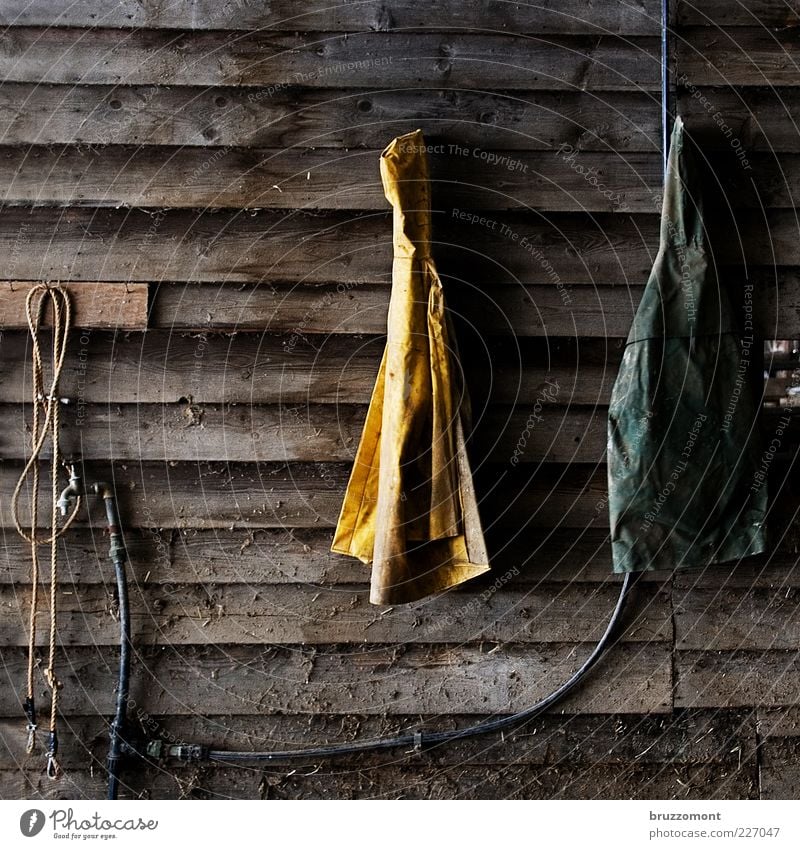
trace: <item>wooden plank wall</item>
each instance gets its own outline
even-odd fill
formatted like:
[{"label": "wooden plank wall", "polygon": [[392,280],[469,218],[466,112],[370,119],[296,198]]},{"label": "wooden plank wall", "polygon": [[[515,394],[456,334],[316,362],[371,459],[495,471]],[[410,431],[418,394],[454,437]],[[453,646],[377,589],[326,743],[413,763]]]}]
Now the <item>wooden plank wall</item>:
[{"label": "wooden plank wall", "polygon": [[[77,0],[58,9],[48,0],[6,0],[0,8],[1,247],[5,280],[149,286],[148,329],[76,332],[65,378],[65,450],[118,486],[129,544],[136,658],[131,713],[152,735],[243,749],[364,738],[411,727],[445,728],[520,709],[564,679],[589,652],[613,606],[619,582],[609,575],[604,457],[606,405],[625,337],[657,246],[660,175],[658,2],[423,3],[415,0],[347,3],[156,2],[152,0]],[[558,710],[510,734],[416,755],[403,752],[295,768],[241,769],[159,766],[126,771],[124,796],[275,798],[314,797],[781,797],[797,795],[798,589],[791,477],[794,442],[785,439],[775,465],[775,504],[784,517],[771,559],[702,575],[649,575],[639,588],[620,641],[595,676]],[[422,127],[433,149],[436,254],[457,321],[478,424],[473,444],[494,575],[441,598],[390,611],[369,606],[365,568],[327,550],[382,349],[390,270],[390,217],[378,183],[378,152],[393,136]],[[754,282],[758,332],[772,339],[800,335],[800,243],[794,198],[800,178],[797,4],[711,0],[676,4],[674,67],[680,83],[679,107],[690,129],[702,136],[737,224],[716,245],[730,278]],[[29,581],[25,549],[11,527],[9,497],[26,449],[27,348],[24,332],[7,328],[0,337],[0,588],[3,685],[0,689],[0,796],[100,797],[115,667],[115,601],[102,535],[84,521],[65,541],[61,642],[64,782],[45,780],[39,759],[25,757],[21,710]],[[536,426],[522,437],[547,381],[559,387]]]}]

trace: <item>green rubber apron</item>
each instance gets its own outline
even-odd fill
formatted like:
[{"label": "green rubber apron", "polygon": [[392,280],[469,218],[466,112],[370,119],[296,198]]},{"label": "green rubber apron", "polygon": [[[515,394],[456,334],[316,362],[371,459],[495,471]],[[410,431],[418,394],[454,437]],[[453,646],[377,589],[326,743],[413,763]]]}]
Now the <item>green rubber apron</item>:
[{"label": "green rubber apron", "polygon": [[718,279],[714,263],[707,251],[696,151],[679,117],[672,134],[662,213],[660,247],[628,339],[610,402],[607,451],[610,522],[614,572],[696,567],[748,557],[766,551],[765,525],[767,489],[760,467],[760,438],[753,380],[758,367],[752,326],[739,328],[725,282]]}]

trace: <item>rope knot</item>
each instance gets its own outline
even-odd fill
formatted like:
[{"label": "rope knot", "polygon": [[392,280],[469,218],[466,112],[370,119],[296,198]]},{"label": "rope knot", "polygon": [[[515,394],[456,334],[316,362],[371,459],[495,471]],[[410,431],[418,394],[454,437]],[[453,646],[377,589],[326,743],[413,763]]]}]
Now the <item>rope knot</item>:
[{"label": "rope knot", "polygon": [[62,682],[57,677],[54,669],[48,668],[43,670],[43,674],[51,691],[55,691],[62,688]]},{"label": "rope knot", "polygon": [[29,755],[35,751],[36,747],[36,732],[37,728],[36,724],[29,723],[27,726],[27,734],[26,753]]}]

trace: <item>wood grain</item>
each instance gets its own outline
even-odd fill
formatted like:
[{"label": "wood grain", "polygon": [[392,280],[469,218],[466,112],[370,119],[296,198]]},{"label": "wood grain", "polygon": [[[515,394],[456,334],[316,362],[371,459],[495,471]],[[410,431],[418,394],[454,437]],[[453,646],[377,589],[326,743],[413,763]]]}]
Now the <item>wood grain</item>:
[{"label": "wood grain", "polygon": [[796,649],[800,647],[800,620],[797,610],[797,588],[789,586],[728,588],[724,583],[717,589],[693,586],[674,592],[676,644],[679,649],[695,650],[699,649],[735,651],[739,649],[772,651]]},{"label": "wood grain", "polygon": [[[321,338],[295,339],[291,336],[248,334],[230,335],[150,330],[145,334],[133,333],[125,337],[95,332],[82,343],[80,336],[73,336],[62,380],[63,396],[85,404],[170,403],[231,404],[368,404],[385,344],[384,337],[328,336]],[[606,403],[621,359],[622,340],[577,340],[532,338],[516,340],[488,339],[480,346],[463,346],[464,366],[477,417],[486,403],[534,404],[551,381],[560,385],[553,404],[593,405]],[[0,350],[5,368],[0,369],[0,402],[21,403],[30,396],[25,333],[7,332],[0,336]]]},{"label": "wood grain", "polygon": [[30,84],[5,81],[0,89],[0,122],[3,144],[137,145],[288,148],[381,149],[391,137],[422,128],[431,144],[456,144],[477,149],[553,151],[565,142],[585,150],[654,152],[658,150],[659,126],[652,95],[646,92],[531,91],[453,90],[423,82],[409,89],[324,89],[294,86],[261,98],[247,88],[225,87],[111,86]]},{"label": "wood grain", "polygon": [[[179,208],[387,210],[378,170],[380,150],[335,151],[291,148],[239,150],[225,146],[212,149],[202,148],[114,147],[93,150],[73,147],[0,148],[0,179],[6,187],[5,203],[104,207]],[[430,157],[432,189],[460,209],[498,210],[531,208],[564,212],[655,212],[660,208],[661,159],[658,154],[627,153],[623,156],[581,151],[571,162],[572,147],[534,153],[470,149],[460,144],[430,142],[435,150]]]},{"label": "wood grain", "polygon": [[[367,584],[341,585],[327,589],[315,586],[244,584],[234,585],[154,585],[131,592],[131,633],[137,648],[155,645],[209,645],[213,646],[264,645],[324,646],[330,644],[362,645],[366,642],[408,647],[411,643],[454,644],[598,642],[618,597],[618,588],[581,583],[506,590],[485,600],[479,592],[450,593],[418,604],[382,609],[370,604]],[[59,593],[59,639],[62,646],[117,646],[119,642],[118,611],[111,586],[68,584]],[[651,585],[628,610],[621,640],[644,644],[672,641],[671,609],[668,594],[656,592]],[[26,647],[30,590],[0,586],[0,645]]]},{"label": "wood grain", "polygon": [[643,0],[635,6],[624,4],[602,5],[588,9],[582,0],[541,0],[534,4],[507,5],[502,3],[490,6],[449,0],[424,8],[412,0],[400,0],[389,7],[379,0],[330,7],[325,0],[307,0],[301,10],[290,0],[275,0],[267,6],[245,2],[214,2],[210,0],[195,0],[190,10],[180,5],[163,5],[153,0],[121,0],[78,0],[65,9],[52,9],[45,0],[10,0],[0,12],[0,24],[11,26],[20,25],[204,30],[211,29],[290,31],[305,30],[358,32],[364,30],[386,31],[423,28],[432,30],[469,29],[540,33],[613,33],[630,35],[658,33],[658,0]]},{"label": "wood grain", "polygon": [[678,56],[675,63],[695,85],[728,86],[754,86],[795,87],[797,82],[796,69],[800,55],[793,32],[794,26],[768,28],[755,19],[752,26],[730,28],[701,26],[684,28],[677,46]]},{"label": "wood grain", "polygon": [[[125,527],[125,537],[130,559],[129,570],[134,587],[153,585],[244,585],[299,584],[330,587],[342,584],[364,584],[369,577],[369,567],[356,560],[331,553],[332,529],[260,529],[249,531],[139,528]],[[470,585],[477,591],[490,590],[497,580],[521,586],[585,583],[619,584],[621,576],[612,574],[609,536],[601,530],[528,531],[490,533],[487,540],[493,571]],[[107,539],[100,529],[76,529],[65,538],[61,551],[69,581],[81,585],[102,584],[110,588],[114,581],[113,568],[108,558]],[[7,533],[0,548],[0,584],[15,584],[21,589],[30,582],[30,546],[14,533]],[[770,575],[780,575],[780,569],[791,570],[792,552],[788,544],[776,551]],[[669,575],[662,572],[646,572],[639,578],[642,583],[669,581]]]},{"label": "wood grain", "polygon": [[[147,327],[148,309],[148,286],[144,284],[116,285],[112,283],[83,282],[65,284],[72,306],[73,326],[77,328],[113,328],[125,330],[143,330]],[[9,329],[28,328],[26,305],[28,294],[36,283],[32,282],[6,280],[0,282],[0,327]],[[43,317],[45,326],[52,322],[52,311],[46,307]]]},{"label": "wood grain", "polygon": [[701,5],[691,0],[678,0],[676,12],[678,25],[723,26],[754,26],[758,24],[766,28],[790,28],[800,23],[800,13],[795,4],[781,0],[749,0],[746,4],[732,3],[727,0],[707,0]]},{"label": "wood grain", "polygon": [[[590,646],[570,643],[532,646],[508,645],[489,655],[490,647],[410,645],[406,648],[371,644],[363,648],[331,647],[325,650],[254,646],[156,648],[139,652],[138,665],[149,672],[133,677],[131,710],[138,707],[150,714],[195,715],[200,704],[206,714],[262,715],[266,713],[341,714],[356,710],[365,715],[476,714],[512,713],[538,700],[571,675],[590,651]],[[558,712],[621,713],[668,713],[671,709],[671,666],[669,645],[662,643],[619,645],[603,662],[603,675],[595,675],[557,708]],[[93,709],[102,714],[113,712],[113,684],[116,679],[115,652],[107,647],[70,649],[68,662],[60,656],[57,661],[64,687],[59,702],[66,715],[85,712],[87,695],[91,693]],[[4,677],[10,685],[0,690],[0,715],[18,717],[20,709],[17,692],[22,690],[25,673],[25,654],[20,648],[4,650]]]},{"label": "wood grain", "polygon": [[303,85],[327,88],[414,87],[422,77],[440,87],[476,89],[659,90],[658,39],[650,37],[580,36],[526,36],[502,34],[374,32],[281,34],[262,30],[240,33],[183,31],[98,29],[90,32],[80,29],[43,29],[20,27],[7,30],[0,51],[0,76],[8,81],[76,84],[256,86],[259,98],[269,98],[276,87]]},{"label": "wood grain", "polygon": [[[385,767],[342,774],[338,771],[310,774],[286,769],[277,774],[244,768],[173,768],[123,776],[120,799],[380,799],[536,799],[695,799],[699,800],[758,798],[758,774],[752,763],[746,762],[740,766],[694,765],[673,767],[616,765],[595,767],[537,766],[468,767],[432,769],[424,765]],[[0,771],[0,797],[49,800],[105,799],[105,785],[100,771],[74,770],[62,782],[53,782],[42,776],[38,765],[21,772]]]},{"label": "wood grain", "polygon": [[[273,406],[231,405],[213,406],[187,403],[169,406],[129,405],[110,407],[99,405],[71,405],[64,411],[61,447],[68,454],[90,456],[93,460],[271,462],[293,461],[308,462],[353,461],[366,415],[366,407],[349,405]],[[604,408],[594,411],[542,410],[547,403],[538,407],[520,406],[514,409],[490,409],[476,423],[476,433],[471,442],[474,450],[496,462],[509,462],[512,456],[520,463],[561,462],[602,462],[605,456],[607,412]],[[0,458],[26,458],[30,449],[30,410],[0,404]],[[42,456],[49,457],[49,446]]]},{"label": "wood grain", "polygon": [[[241,529],[333,527],[337,521],[351,465],[344,463],[283,464],[183,463],[172,461],[153,463],[122,461],[109,472],[108,465],[101,465],[98,473],[113,478],[128,527],[217,528]],[[486,528],[606,528],[608,523],[606,467],[579,464],[572,467],[497,467],[475,463],[478,491],[493,493],[481,501],[482,518]],[[21,471],[21,463],[8,461],[0,464],[0,491],[11,494]],[[9,497],[0,498],[0,527],[13,528]],[[40,516],[47,515],[43,501]]]},{"label": "wood grain", "polygon": [[[756,719],[753,711],[723,711],[691,710],[670,715],[545,715],[498,734],[427,747],[423,756],[401,750],[338,758],[337,763],[317,763],[322,772],[359,768],[368,771],[380,765],[412,767],[530,765],[591,768],[606,765],[628,766],[632,760],[641,765],[683,766],[709,764],[734,768],[753,759],[756,745]],[[467,715],[406,717],[342,716],[152,716],[143,712],[132,715],[133,724],[164,739],[205,740],[217,747],[235,750],[302,746],[307,740],[330,744],[419,730],[442,731],[468,727],[477,717]],[[106,756],[108,720],[102,716],[71,716],[69,734],[64,736],[59,753],[61,766],[72,770],[85,768],[89,762],[102,769]],[[34,766],[25,754],[25,737],[16,718],[0,719],[0,737],[7,746],[0,750],[0,770],[12,770],[16,765]],[[139,771],[134,764],[129,766],[129,778]],[[289,771],[291,767],[274,764],[271,768]]]},{"label": "wood grain", "polygon": [[[224,283],[375,284],[389,282],[391,266],[391,213],[314,213],[307,211],[198,212],[179,210],[72,209],[12,208],[0,212],[0,249],[9,253],[14,278],[136,282],[182,281]],[[579,214],[500,212],[489,214],[490,222],[458,219],[452,206],[434,212],[434,248],[442,274],[471,282],[573,284],[645,282],[658,244],[658,215]]]},{"label": "wood grain", "polygon": [[743,650],[737,651],[679,651],[675,657],[675,673],[676,677],[675,706],[679,708],[714,706],[723,708],[749,706],[771,707],[796,704],[800,693],[797,652],[792,650]]}]

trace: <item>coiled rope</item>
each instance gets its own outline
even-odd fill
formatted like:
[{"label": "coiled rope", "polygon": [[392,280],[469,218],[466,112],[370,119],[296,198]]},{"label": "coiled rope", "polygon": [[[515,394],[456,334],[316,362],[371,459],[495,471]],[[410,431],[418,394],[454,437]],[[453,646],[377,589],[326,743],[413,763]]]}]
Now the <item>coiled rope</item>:
[{"label": "coiled rope", "polygon": [[[60,284],[43,283],[32,287],[26,299],[26,315],[32,343],[32,403],[31,454],[22,472],[12,497],[13,520],[17,531],[31,545],[31,593],[28,648],[27,695],[24,705],[27,718],[27,753],[35,751],[37,726],[34,690],[34,677],[40,573],[39,545],[50,545],[49,639],[48,662],[43,674],[51,693],[50,721],[46,773],[50,779],[60,778],[61,770],[56,757],[58,748],[57,727],[58,696],[61,685],[56,676],[55,661],[57,625],[58,539],[73,522],[80,507],[80,498],[76,499],[75,507],[59,528],[58,521],[59,473],[62,460],[59,442],[60,416],[58,388],[67,348],[72,319],[70,295]],[[49,535],[41,536],[39,526],[39,494],[41,475],[41,456],[49,436],[52,444],[51,479],[51,509]],[[47,301],[52,307],[51,381],[46,393],[44,384],[44,363],[40,336]],[[30,478],[30,530],[23,529],[18,499]]]}]

